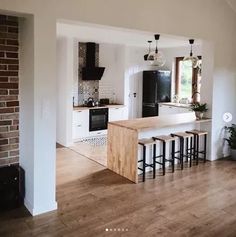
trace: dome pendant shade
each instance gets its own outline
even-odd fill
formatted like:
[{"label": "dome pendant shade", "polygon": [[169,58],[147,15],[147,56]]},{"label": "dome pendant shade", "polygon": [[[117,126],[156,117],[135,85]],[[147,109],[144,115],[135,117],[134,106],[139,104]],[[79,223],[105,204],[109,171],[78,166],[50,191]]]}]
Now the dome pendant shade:
[{"label": "dome pendant shade", "polygon": [[148,61],[150,61],[151,65],[155,66],[159,66],[160,67],[164,66],[164,65],[166,61],[162,52],[159,51],[158,53],[154,52],[151,52],[148,56]]},{"label": "dome pendant shade", "polygon": [[148,55],[150,54],[151,50],[151,45],[152,41],[149,40],[148,42],[149,44],[149,49],[148,54],[145,54],[144,57],[144,61],[147,61],[148,59]]},{"label": "dome pendant shade", "polygon": [[199,62],[199,58],[197,56],[193,56],[192,47],[194,43],[194,39],[189,39],[189,42],[191,46],[190,53],[190,55],[185,57],[184,57],[183,61],[191,61],[192,63],[192,67],[195,68],[200,67]]},{"label": "dome pendant shade", "polygon": [[147,58],[148,62],[149,60],[152,66],[157,66],[161,67],[164,66],[164,65],[166,61],[164,57],[163,53],[158,50],[158,41],[160,37],[159,33],[154,35],[156,42],[156,47],[154,51],[150,52]]}]

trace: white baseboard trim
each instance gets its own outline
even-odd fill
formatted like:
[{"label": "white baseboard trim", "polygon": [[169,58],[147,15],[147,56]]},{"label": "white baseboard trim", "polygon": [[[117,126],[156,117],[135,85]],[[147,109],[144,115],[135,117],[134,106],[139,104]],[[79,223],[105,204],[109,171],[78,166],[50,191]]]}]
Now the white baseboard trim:
[{"label": "white baseboard trim", "polygon": [[24,201],[25,208],[26,207],[33,217],[34,216],[49,212],[56,210],[57,210],[58,207],[57,202],[54,202],[50,204],[42,206],[33,207],[33,206],[26,198]]},{"label": "white baseboard trim", "polygon": [[65,147],[69,148],[70,147],[74,145],[74,143],[72,141],[71,143],[67,143]]},{"label": "white baseboard trim", "polygon": [[25,206],[31,214],[32,215],[33,206],[25,197],[24,202],[24,204]]}]

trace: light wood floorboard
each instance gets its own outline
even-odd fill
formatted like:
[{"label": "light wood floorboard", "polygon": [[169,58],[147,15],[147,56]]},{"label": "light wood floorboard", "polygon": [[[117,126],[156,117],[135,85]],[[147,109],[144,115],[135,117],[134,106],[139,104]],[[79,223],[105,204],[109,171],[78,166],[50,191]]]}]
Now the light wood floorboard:
[{"label": "light wood floorboard", "polygon": [[[175,236],[187,236],[191,237],[198,236],[212,236],[217,237],[236,236],[236,162],[225,160],[204,163],[200,163],[198,167],[186,168],[182,171],[177,169],[174,174],[167,172],[166,176],[159,176],[154,180],[150,178],[144,183],[134,184],[100,165],[85,158],[68,149],[60,148],[57,155],[57,192],[58,210],[32,218],[26,210],[22,208],[0,214],[0,236],[27,236],[80,236],[135,236],[153,236],[157,237],[164,236],[170,237]],[[106,232],[106,227],[113,230]]]}]

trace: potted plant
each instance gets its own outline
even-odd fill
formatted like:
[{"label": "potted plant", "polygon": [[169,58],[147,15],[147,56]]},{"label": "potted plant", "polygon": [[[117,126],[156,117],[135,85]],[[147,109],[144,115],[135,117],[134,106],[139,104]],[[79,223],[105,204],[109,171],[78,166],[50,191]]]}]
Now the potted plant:
[{"label": "potted plant", "polygon": [[204,112],[206,112],[208,110],[207,105],[206,103],[200,104],[202,103],[197,102],[196,103],[192,103],[191,106],[192,111],[195,111],[196,116],[198,119],[202,119],[204,114]]},{"label": "potted plant", "polygon": [[231,156],[233,160],[236,160],[236,125],[234,124],[233,124],[229,127],[225,127],[226,131],[228,131],[228,138],[226,138],[226,140],[228,143],[231,150]]}]

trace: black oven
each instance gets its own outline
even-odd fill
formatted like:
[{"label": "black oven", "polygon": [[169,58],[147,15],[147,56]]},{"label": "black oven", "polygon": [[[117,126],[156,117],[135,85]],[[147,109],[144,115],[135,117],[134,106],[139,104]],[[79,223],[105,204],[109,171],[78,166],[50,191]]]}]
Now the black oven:
[{"label": "black oven", "polygon": [[90,109],[89,112],[89,131],[94,131],[103,130],[107,129],[108,117],[108,108],[98,108],[96,109]]}]

